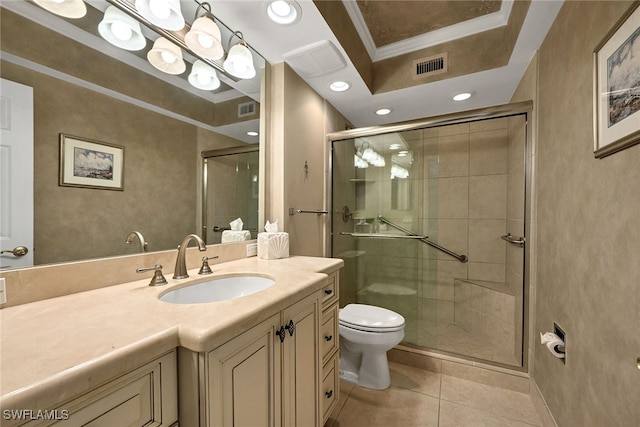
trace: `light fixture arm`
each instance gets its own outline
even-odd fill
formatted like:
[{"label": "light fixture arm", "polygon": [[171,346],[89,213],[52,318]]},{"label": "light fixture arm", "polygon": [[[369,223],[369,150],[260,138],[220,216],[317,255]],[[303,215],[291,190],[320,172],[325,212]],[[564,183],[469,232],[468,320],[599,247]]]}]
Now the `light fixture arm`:
[{"label": "light fixture arm", "polygon": [[228,44],[227,51],[229,51],[231,47],[231,43],[234,36],[238,37],[240,39],[239,44],[240,42],[243,46],[248,47],[247,44],[244,39],[243,33],[240,31],[234,31],[231,35],[229,39]]},{"label": "light fixture arm", "polygon": [[[213,14],[212,15],[212,10],[211,5],[207,2],[200,3],[196,1],[198,5],[198,6],[195,12],[194,21],[200,17],[206,17],[214,21],[215,23],[215,18]],[[199,16],[200,9],[205,9],[205,13]]]}]

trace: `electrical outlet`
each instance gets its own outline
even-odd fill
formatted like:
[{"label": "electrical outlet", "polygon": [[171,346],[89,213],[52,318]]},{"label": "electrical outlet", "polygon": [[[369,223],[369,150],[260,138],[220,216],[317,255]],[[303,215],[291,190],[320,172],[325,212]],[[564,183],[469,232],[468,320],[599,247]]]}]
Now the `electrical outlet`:
[{"label": "electrical outlet", "polygon": [[246,256],[249,257],[253,256],[257,256],[257,243],[251,243],[253,244],[248,244],[246,247]]},{"label": "electrical outlet", "polygon": [[3,304],[7,302],[7,298],[5,282],[5,278],[0,278],[0,304]]}]

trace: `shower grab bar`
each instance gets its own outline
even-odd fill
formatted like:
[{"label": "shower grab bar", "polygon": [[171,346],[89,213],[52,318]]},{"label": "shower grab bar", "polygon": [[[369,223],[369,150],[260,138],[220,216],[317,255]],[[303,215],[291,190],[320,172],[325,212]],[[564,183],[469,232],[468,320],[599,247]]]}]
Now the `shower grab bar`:
[{"label": "shower grab bar", "polygon": [[377,219],[379,221],[389,225],[405,233],[410,236],[417,236],[424,243],[455,258],[462,263],[468,262],[468,257],[465,255],[461,255],[454,252],[429,240],[427,236],[418,236],[414,233],[394,223],[379,215]]},{"label": "shower grab bar", "polygon": [[426,239],[428,236],[412,235],[389,234],[373,233],[358,233],[340,232],[341,235],[346,235],[354,237],[363,238],[379,238],[402,239],[415,239],[419,240]]},{"label": "shower grab bar", "polygon": [[294,208],[289,208],[289,215],[293,215],[297,213],[297,214],[304,213],[310,213],[317,214],[318,216],[322,214],[328,214],[328,211],[316,210],[303,210],[299,209],[295,210]]},{"label": "shower grab bar", "polygon": [[516,246],[523,247],[526,241],[525,237],[514,238],[510,233],[505,234],[507,235],[503,235],[502,234],[501,239],[506,241],[511,244],[518,245]]}]

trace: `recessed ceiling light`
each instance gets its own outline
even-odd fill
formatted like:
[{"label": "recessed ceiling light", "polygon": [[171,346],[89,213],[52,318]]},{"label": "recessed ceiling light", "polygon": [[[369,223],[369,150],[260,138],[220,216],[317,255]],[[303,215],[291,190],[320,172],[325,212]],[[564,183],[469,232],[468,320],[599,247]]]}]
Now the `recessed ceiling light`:
[{"label": "recessed ceiling light", "polygon": [[248,136],[252,136],[252,137],[260,135],[259,134],[259,133],[255,131],[249,131],[246,133]]},{"label": "recessed ceiling light", "polygon": [[469,99],[472,95],[471,93],[467,92],[461,92],[463,93],[456,94],[453,98],[454,101],[463,101]]},{"label": "recessed ceiling light", "polygon": [[386,115],[390,113],[391,111],[391,109],[387,108],[381,108],[374,112],[378,115]]},{"label": "recessed ceiling light", "polygon": [[270,19],[275,22],[282,25],[290,25],[300,20],[302,12],[299,4],[292,0],[268,0],[266,10]]},{"label": "recessed ceiling light", "polygon": [[350,84],[348,82],[342,81],[336,81],[332,83],[329,86],[332,91],[338,92],[342,92],[347,90],[350,88]]}]

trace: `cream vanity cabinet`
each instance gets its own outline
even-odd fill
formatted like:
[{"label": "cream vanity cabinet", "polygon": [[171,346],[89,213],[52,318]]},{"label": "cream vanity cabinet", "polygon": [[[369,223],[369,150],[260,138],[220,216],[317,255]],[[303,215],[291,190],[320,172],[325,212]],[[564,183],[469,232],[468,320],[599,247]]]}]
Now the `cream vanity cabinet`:
[{"label": "cream vanity cabinet", "polygon": [[54,408],[39,413],[35,411],[28,415],[29,421],[24,424],[15,424],[27,426],[49,426],[53,425],[66,427],[85,426],[152,426],[156,427],[177,425],[178,417],[176,354],[175,350],[155,360],[122,375],[105,384],[71,400],[58,405]]},{"label": "cream vanity cabinet", "polygon": [[[326,347],[323,322],[327,313],[337,306],[337,287],[337,274],[330,276],[330,284],[286,308],[211,351],[197,354],[182,350],[180,365],[198,376],[200,385],[197,392],[191,384],[191,391],[180,398],[180,425],[209,427],[234,426],[271,427],[280,426],[301,427],[322,426],[325,419],[325,386],[330,383],[332,401],[337,398],[337,384],[335,379],[326,382],[324,373]],[[336,351],[325,361],[334,368]],[[187,396],[196,397],[202,404],[197,408]],[[332,335],[331,342],[336,343],[337,335]]]}]

